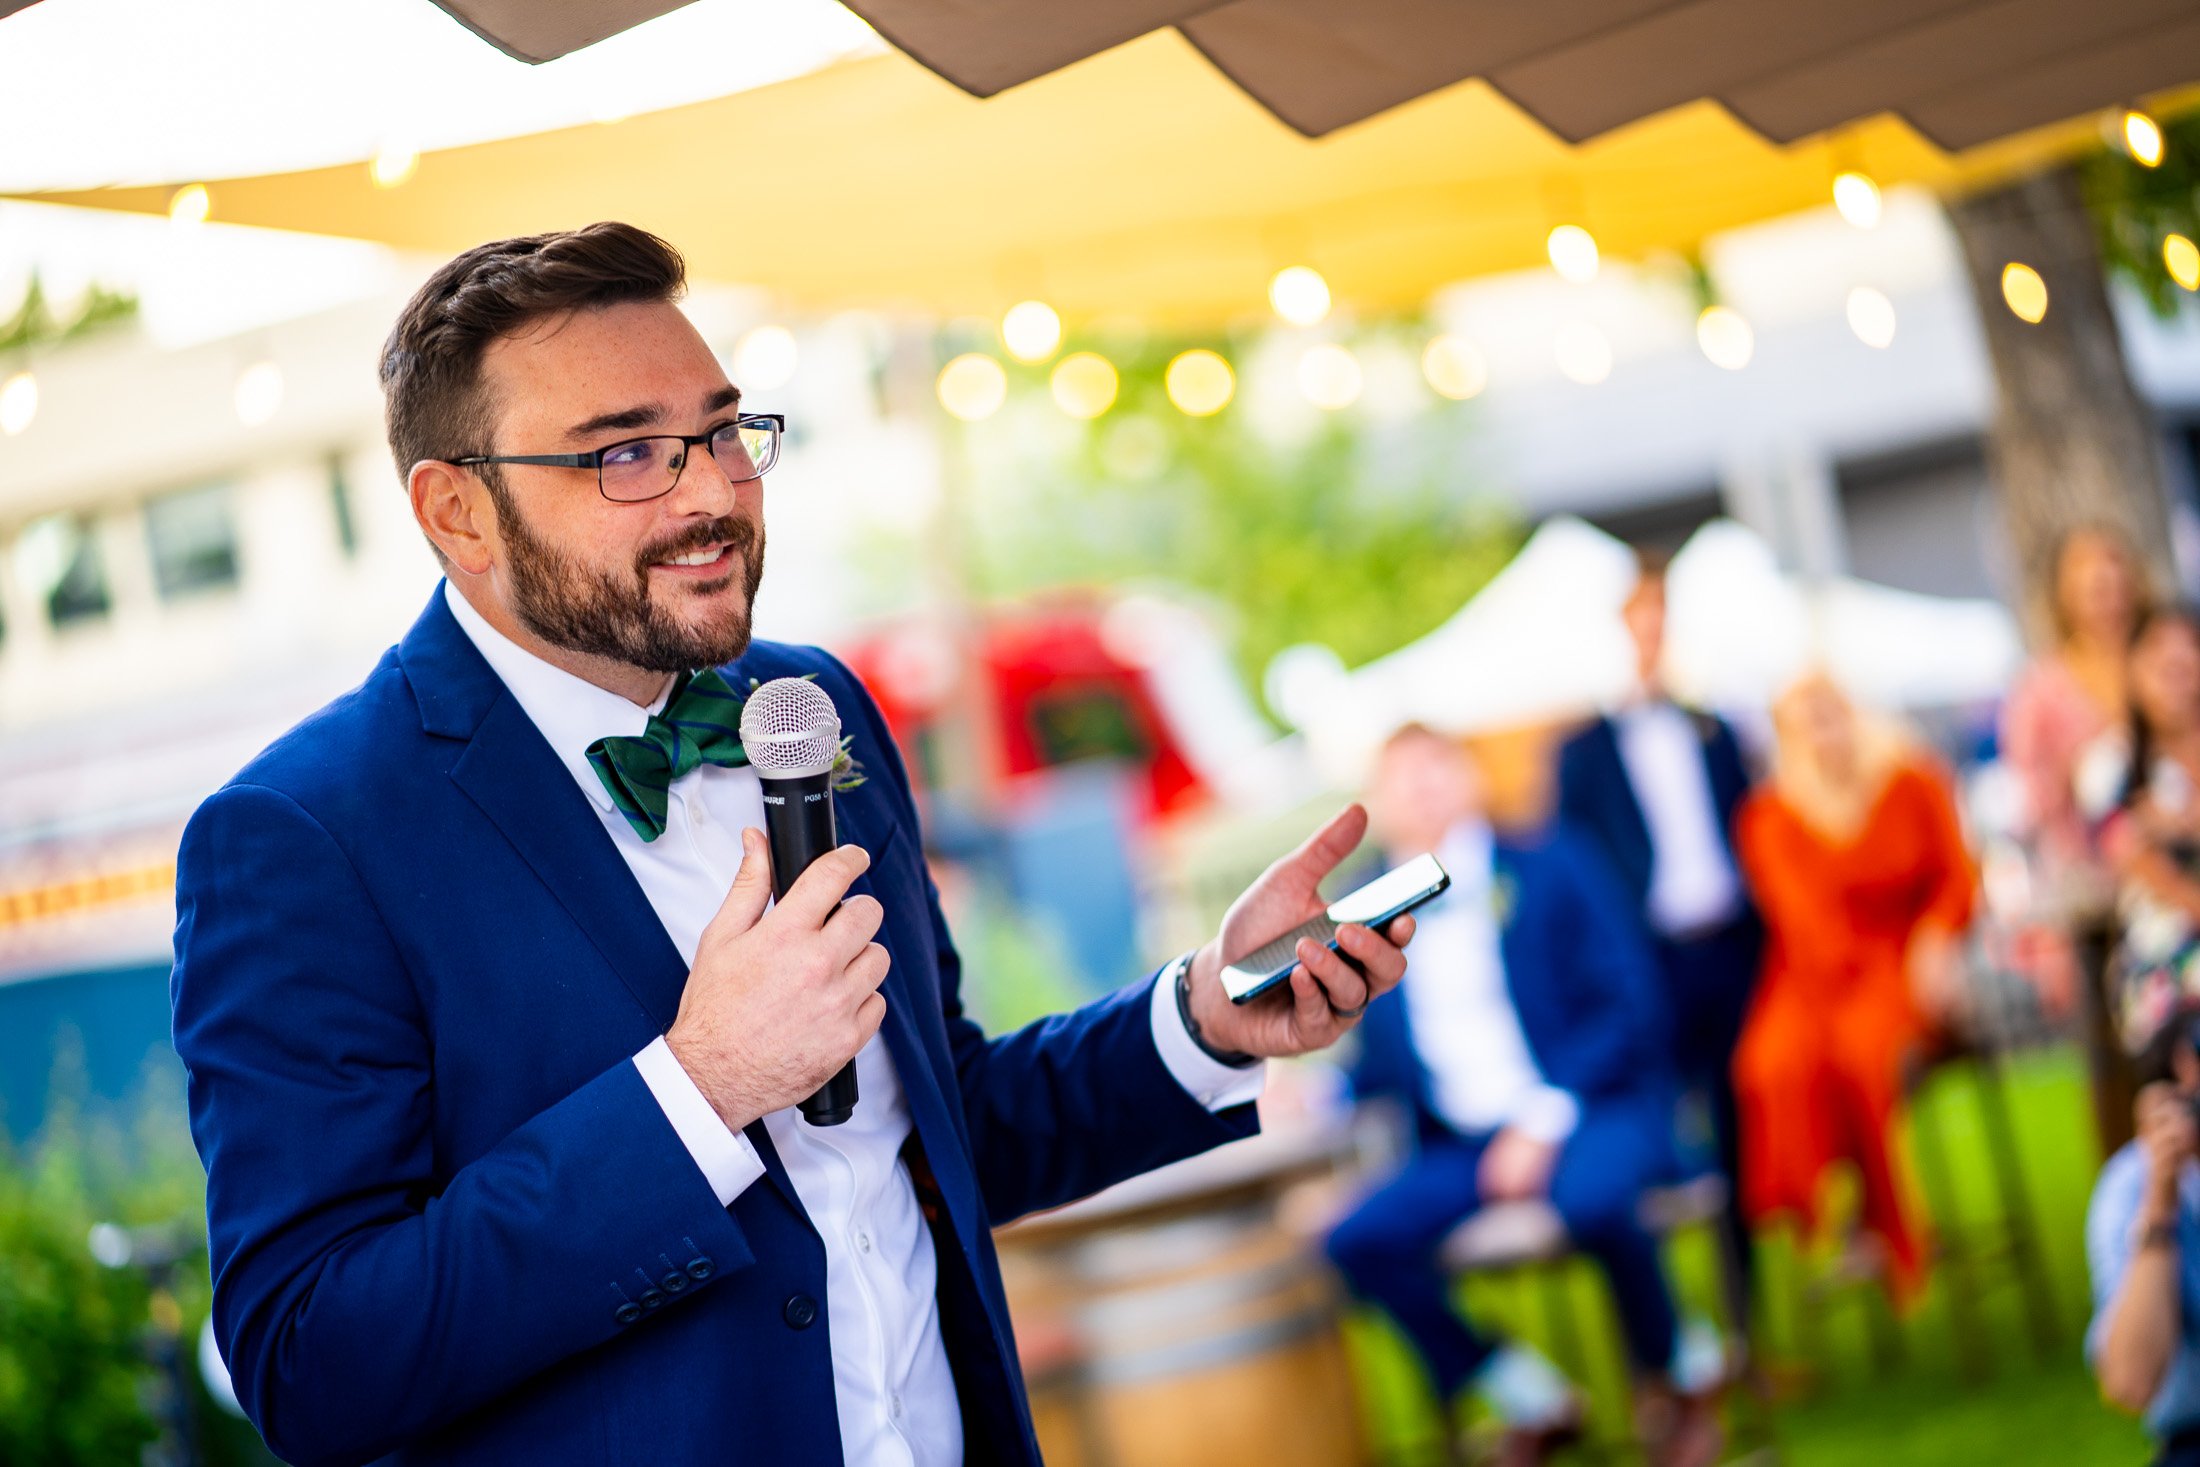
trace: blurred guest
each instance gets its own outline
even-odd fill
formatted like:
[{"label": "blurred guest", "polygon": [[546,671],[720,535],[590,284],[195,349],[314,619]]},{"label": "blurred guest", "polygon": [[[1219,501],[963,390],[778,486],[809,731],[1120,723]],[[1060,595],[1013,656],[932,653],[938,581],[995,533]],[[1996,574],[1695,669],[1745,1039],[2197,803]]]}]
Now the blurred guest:
[{"label": "blurred guest", "polygon": [[1385,849],[1401,860],[1433,849],[1454,881],[1447,895],[1423,909],[1408,976],[1399,990],[1369,1006],[1355,1081],[1361,1092],[1404,1096],[1420,1120],[1421,1147],[1400,1175],[1370,1196],[1329,1238],[1328,1252],[1355,1292],[1387,1309],[1414,1343],[1447,1403],[1471,1388],[1505,1428],[1504,1461],[1535,1462],[1581,1428],[1581,1400],[1554,1367],[1527,1347],[1489,1340],[1455,1315],[1437,1255],[1455,1226],[1494,1202],[1545,1200],[1608,1275],[1647,1412],[1659,1420],[1654,1461],[1677,1464],[1712,1461],[1720,1441],[1708,1394],[1721,1369],[1716,1336],[1680,1330],[1654,1245],[1636,1217],[1640,1193],[1671,1173],[1672,1100],[1650,953],[1633,912],[1590,846],[1561,837],[1533,847],[1496,837],[1486,819],[1481,771],[1461,747],[1415,725],[1391,737],[1380,757],[1370,804]]},{"label": "blurred guest", "polygon": [[2133,638],[2127,668],[2130,715],[2125,727],[2103,735],[2084,753],[2077,782],[2081,806],[2097,823],[2100,847],[2117,879],[2117,907],[2122,932],[2110,964],[2110,989],[2117,1026],[2127,1051],[2133,1053],[2183,1005],[2200,997],[2200,776],[2200,612],[2169,606],[2144,615]]},{"label": "blurred guest", "polygon": [[2136,1104],[2137,1138],[2109,1158],[2096,1184],[2087,1219],[2087,1248],[2095,1310],[2086,1345],[2104,1397],[2123,1410],[2143,1415],[2149,1431],[2162,1444],[2157,1467],[2200,1467],[2200,1167],[2196,1167],[2195,1107],[2200,1107],[2200,1050],[2195,1049],[2196,1016],[2188,1009],[2172,1017],[2152,1040],[2141,1069],[2147,1081]]},{"label": "blurred guest", "polygon": [[[1569,740],[1559,757],[1559,815],[1596,843],[1648,924],[1671,1018],[1674,1060],[1683,1086],[1709,1106],[1711,1134],[1722,1169],[1739,1188],[1739,1130],[1731,1079],[1731,1060],[1762,960],[1763,928],[1738,870],[1733,844],[1734,819],[1751,783],[1733,727],[1714,715],[1677,704],[1664,689],[1663,668],[1666,613],[1666,561],[1650,552],[1638,553],[1639,575],[1621,611],[1636,657],[1636,684],[1628,700]],[[1738,1210],[1732,1212],[1733,1245],[1747,1267],[1751,1242]]]},{"label": "blurred guest", "polygon": [[2089,886],[2098,885],[2089,832],[2073,792],[2079,756],[2094,739],[2126,720],[2126,658],[2136,623],[2145,609],[2141,575],[2127,539],[2110,526],[2083,526],[2066,533],[2056,550],[2049,604],[2055,643],[2021,674],[2004,704],[2001,733],[2002,755],[2017,773],[2024,791],[2037,879],[2045,883],[2049,900],[2064,911],[2087,904]]},{"label": "blurred guest", "polygon": [[1862,1179],[1861,1230],[1846,1261],[1884,1276],[1898,1302],[1909,1302],[1921,1282],[1926,1256],[1896,1184],[1891,1131],[1907,1073],[1928,1050],[1937,1017],[1952,1009],[1959,995],[1961,935],[1971,916],[1975,881],[1944,773],[1892,730],[1866,721],[1830,680],[1814,675],[1790,690],[1774,706],[1775,762],[1772,780],[1743,806],[1738,827],[1742,860],[1771,934],[1766,973],[1735,1058],[1745,1157],[1744,1206],[1752,1221],[1785,1214],[1813,1226],[1824,1172],[1836,1160],[1854,1162]]}]

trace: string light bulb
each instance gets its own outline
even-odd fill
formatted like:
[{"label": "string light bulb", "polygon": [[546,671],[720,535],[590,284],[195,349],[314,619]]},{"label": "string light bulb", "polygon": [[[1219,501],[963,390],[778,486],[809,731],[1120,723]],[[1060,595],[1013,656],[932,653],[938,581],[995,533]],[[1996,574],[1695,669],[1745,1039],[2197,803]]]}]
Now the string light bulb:
[{"label": "string light bulb", "polygon": [[1315,325],[1327,317],[1332,305],[1331,289],[1320,273],[1308,266],[1298,265],[1279,270],[1270,283],[1269,300],[1276,314],[1290,324],[1303,327]]},{"label": "string light bulb", "polygon": [[1471,399],[1484,390],[1488,382],[1487,362],[1471,342],[1453,334],[1443,334],[1432,339],[1423,352],[1421,362],[1423,374],[1432,389],[1445,398],[1460,401]]},{"label": "string light bulb", "polygon": [[1747,319],[1732,308],[1721,305],[1713,305],[1704,309],[1698,317],[1696,330],[1699,346],[1710,361],[1725,370],[1738,371],[1747,366],[1754,353],[1754,332]]},{"label": "string light bulb", "polygon": [[2125,147],[2131,157],[2145,167],[2151,168],[2159,166],[2164,156],[2164,136],[2158,123],[2146,113],[2136,110],[2128,110],[2123,113],[2121,131]]},{"label": "string light bulb", "polygon": [[399,141],[386,142],[370,163],[370,175],[375,186],[385,190],[397,188],[411,178],[419,163],[419,151],[411,144]]},{"label": "string light bulb", "polygon": [[1585,284],[1596,279],[1600,263],[1600,252],[1594,237],[1584,227],[1574,224],[1561,224],[1551,230],[1546,241],[1547,256],[1554,270],[1564,279],[1574,284]]},{"label": "string light bulb", "polygon": [[0,435],[12,437],[20,435],[28,429],[36,415],[39,404],[39,385],[34,375],[28,369],[14,373],[0,384]]},{"label": "string light bulb", "polygon": [[1212,416],[1227,405],[1234,395],[1235,379],[1229,363],[1219,354],[1205,348],[1194,348],[1181,353],[1169,362],[1163,382],[1170,401],[1184,414],[1196,417]]},{"label": "string light bulb", "polygon": [[799,361],[799,345],[789,328],[775,324],[764,324],[751,329],[737,341],[733,355],[733,373],[740,386],[749,391],[774,391],[785,386],[794,377]]},{"label": "string light bulb", "polygon": [[171,197],[168,211],[170,219],[177,224],[189,226],[205,223],[210,216],[211,204],[209,191],[203,184],[190,184],[178,189]]},{"label": "string light bulb", "polygon": [[1054,369],[1050,378],[1051,395],[1062,411],[1074,418],[1089,420],[1102,416],[1115,401],[1119,386],[1118,372],[1107,359],[1093,352],[1078,352],[1065,357]]},{"label": "string light bulb", "polygon": [[1007,388],[1006,372],[994,358],[980,353],[965,353],[952,359],[943,367],[936,380],[936,393],[944,409],[961,421],[978,422],[990,417],[1005,403]]},{"label": "string light bulb", "polygon": [[2172,280],[2187,292],[2200,291],[2200,246],[2192,239],[2182,234],[2172,233],[2165,237],[2162,250],[2165,267]]},{"label": "string light bulb", "polygon": [[1875,287],[1859,285],[1849,292],[1846,304],[1846,317],[1853,332],[1864,344],[1875,349],[1884,349],[1890,345],[1895,336],[1897,321],[1895,309],[1890,299]]},{"label": "string light bulb", "polygon": [[1301,392],[1313,405],[1326,411],[1337,411],[1349,406],[1359,398],[1364,383],[1360,364],[1348,348],[1334,343],[1324,343],[1308,348],[1299,360],[1297,376]]},{"label": "string light bulb", "polygon": [[1019,360],[1029,363],[1044,362],[1059,348],[1063,333],[1060,317],[1052,307],[1038,300],[1027,300],[1012,306],[1003,316],[1000,329],[1003,342],[1009,352]]},{"label": "string light bulb", "polygon": [[1859,171],[1848,170],[1835,175],[1832,186],[1832,196],[1836,209],[1844,220],[1859,229],[1872,229],[1879,223],[1883,213],[1883,200],[1880,188],[1870,176]]},{"label": "string light bulb", "polygon": [[2028,264],[2012,261],[2005,266],[2001,279],[2002,296],[2012,313],[2028,323],[2037,324],[2047,314],[2049,300],[2047,286],[2038,272]]},{"label": "string light bulb", "polygon": [[1554,340],[1554,355],[1561,373],[1579,385],[1594,386],[1608,379],[1613,365],[1613,355],[1608,341],[1595,327],[1583,322],[1574,322],[1561,327]]}]

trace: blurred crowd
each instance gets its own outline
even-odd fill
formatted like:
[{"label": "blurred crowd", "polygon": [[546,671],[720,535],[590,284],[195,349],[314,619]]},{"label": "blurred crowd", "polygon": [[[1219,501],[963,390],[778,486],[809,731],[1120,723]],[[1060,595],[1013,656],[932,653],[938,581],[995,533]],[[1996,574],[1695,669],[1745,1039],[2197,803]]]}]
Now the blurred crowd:
[{"label": "blurred crowd", "polygon": [[1807,674],[1774,702],[1767,736],[1674,698],[1664,682],[1665,565],[1647,552],[1622,613],[1638,660],[1633,691],[1557,748],[1554,817],[1527,835],[1492,821],[1487,783],[1470,749],[1420,725],[1397,730],[1380,751],[1367,799],[1388,860],[1435,851],[1454,884],[1422,913],[1404,984],[1366,1014],[1354,1080],[1361,1097],[1390,1096],[1415,1118],[1412,1156],[1328,1235],[1328,1254],[1355,1294],[1385,1310],[1413,1344],[1447,1403],[1477,1399],[1501,1428],[1498,1461],[1539,1462],[1584,1429],[1584,1397],[1546,1358],[1462,1319],[1447,1286],[1444,1240],[1486,1208],[1527,1202],[1548,1206],[1608,1277],[1637,1387],[1637,1420],[1651,1461],[1675,1467],[1720,1459],[1718,1399],[1745,1367],[1746,1351],[1678,1311],[1641,1206],[1647,1193],[1693,1176],[1720,1176],[1730,1199],[1724,1242],[1744,1303],[1755,1282],[1755,1240],[1777,1226],[1815,1243],[1842,1276],[1877,1284],[1899,1312],[1915,1305],[1933,1259],[1932,1222],[1913,1204],[1900,1151],[1904,1106],[1929,1071],[1995,1042],[1978,1024],[1981,969],[2025,988],[2031,1011],[2075,1028],[2086,1051],[2105,1155],[2088,1237],[2097,1310],[2087,1346],[2107,1399],[2145,1417],[2168,1463],[2200,1462],[2200,1172],[2193,1167],[2200,963],[2200,616],[2154,598],[2142,558],[2115,530],[2087,526],[2060,545],[2046,599],[2053,637],[2004,702],[1995,753],[2015,788],[1995,837],[2010,900],[1991,903],[1954,765],[1912,728],[1863,708],[1824,673]]}]

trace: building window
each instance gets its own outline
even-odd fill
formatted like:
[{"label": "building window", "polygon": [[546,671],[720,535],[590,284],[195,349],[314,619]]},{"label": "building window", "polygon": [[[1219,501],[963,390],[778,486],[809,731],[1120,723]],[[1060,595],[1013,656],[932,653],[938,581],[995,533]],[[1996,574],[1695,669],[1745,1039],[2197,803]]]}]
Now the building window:
[{"label": "building window", "polygon": [[331,455],[328,460],[328,490],[339,543],[346,557],[355,557],[358,551],[358,536],[352,501],[352,492],[341,455]]},{"label": "building window", "polygon": [[165,600],[235,585],[239,577],[236,533],[230,511],[228,486],[217,484],[173,492],[147,502],[144,515],[158,595]]},{"label": "building window", "polygon": [[95,523],[86,516],[63,514],[44,517],[24,527],[14,549],[17,573],[32,595],[45,603],[49,621],[57,629],[105,615],[111,609],[111,596]]}]

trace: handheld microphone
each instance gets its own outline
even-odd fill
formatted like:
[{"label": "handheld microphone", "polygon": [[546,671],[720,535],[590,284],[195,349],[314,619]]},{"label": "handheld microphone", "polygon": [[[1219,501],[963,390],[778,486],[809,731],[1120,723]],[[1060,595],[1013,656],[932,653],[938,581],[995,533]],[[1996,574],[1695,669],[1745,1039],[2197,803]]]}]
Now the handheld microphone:
[{"label": "handheld microphone", "polygon": [[[829,695],[812,680],[780,677],[756,688],[743,705],[738,725],[742,744],[761,784],[772,865],[774,898],[782,900],[805,869],[838,845],[830,781],[840,750],[840,722]],[[814,1126],[840,1125],[850,1119],[858,1097],[857,1073],[853,1059],[815,1094],[799,1103],[804,1118]]]}]

